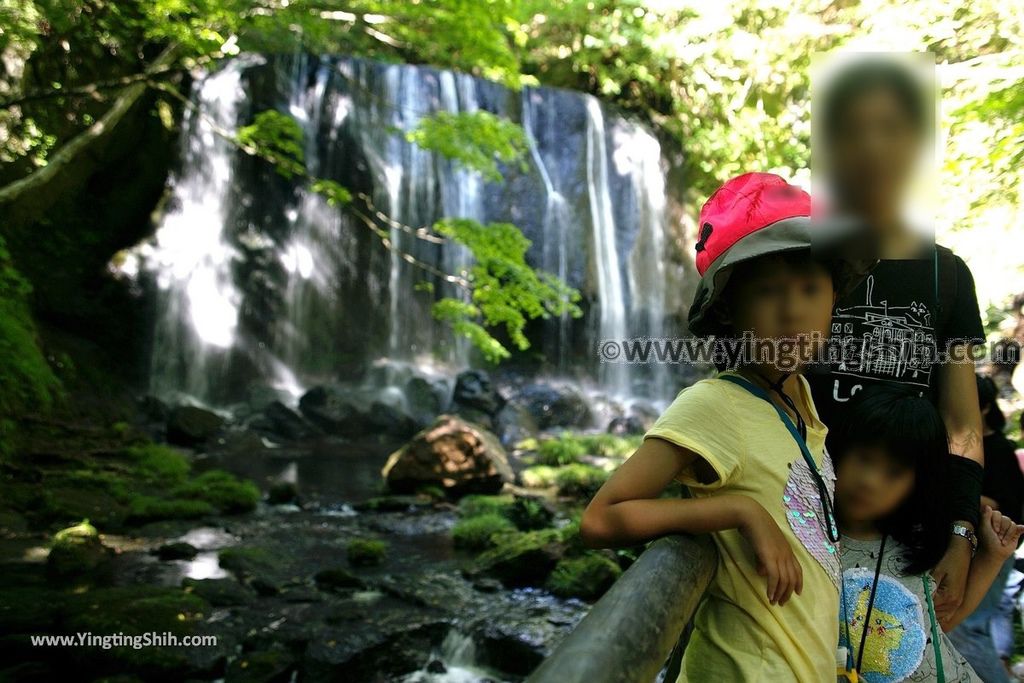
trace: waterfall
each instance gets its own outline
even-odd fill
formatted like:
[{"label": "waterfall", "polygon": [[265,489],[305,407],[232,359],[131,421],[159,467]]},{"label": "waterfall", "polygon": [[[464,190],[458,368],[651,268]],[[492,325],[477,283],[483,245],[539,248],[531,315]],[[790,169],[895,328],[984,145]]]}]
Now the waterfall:
[{"label": "waterfall", "polygon": [[[516,224],[533,243],[527,257],[533,266],[552,273],[583,291],[586,316],[581,322],[566,316],[533,325],[529,334],[544,358],[537,371],[588,383],[609,394],[660,399],[670,396],[668,368],[600,364],[595,350],[598,339],[662,334],[665,315],[665,191],[659,144],[647,129],[606,109],[595,98],[564,90],[530,86],[517,94],[495,83],[450,71],[348,58],[301,56],[239,58],[196,81],[181,135],[182,160],[171,187],[172,199],[152,241],[137,250],[158,288],[152,387],[157,394],[183,393],[214,404],[237,401],[259,385],[294,398],[314,383],[363,377],[383,360],[386,371],[371,374],[378,385],[400,387],[411,374],[454,372],[483,364],[475,348],[432,317],[431,306],[440,296],[469,297],[444,275],[462,275],[471,262],[466,248],[425,238],[418,231],[447,216]],[[504,181],[496,184],[451,160],[411,143],[404,136],[432,113],[488,111],[523,124],[527,141],[527,163],[503,166]],[[336,180],[357,195],[353,209],[334,207],[300,181],[285,179],[211,130],[233,132],[266,108],[289,113],[302,128],[305,162],[309,175]]]}]

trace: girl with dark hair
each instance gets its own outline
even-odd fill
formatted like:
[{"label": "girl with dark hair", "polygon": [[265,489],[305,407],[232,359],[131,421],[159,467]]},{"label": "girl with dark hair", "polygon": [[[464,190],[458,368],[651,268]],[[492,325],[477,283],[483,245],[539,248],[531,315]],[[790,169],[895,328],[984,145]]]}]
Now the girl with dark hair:
[{"label": "girl with dark hair", "polygon": [[[936,586],[932,572],[948,549],[950,455],[947,432],[940,415],[929,401],[899,387],[879,387],[861,391],[830,431],[826,443],[837,467],[836,514],[842,534],[840,556],[843,572],[840,613],[840,646],[846,648],[847,667],[871,683],[903,681],[981,681],[969,663],[958,653],[936,619],[933,596]],[[1008,557],[1012,556],[1024,527],[986,505],[979,527],[980,546],[971,564],[963,601],[944,626],[955,626],[976,608]]]}]

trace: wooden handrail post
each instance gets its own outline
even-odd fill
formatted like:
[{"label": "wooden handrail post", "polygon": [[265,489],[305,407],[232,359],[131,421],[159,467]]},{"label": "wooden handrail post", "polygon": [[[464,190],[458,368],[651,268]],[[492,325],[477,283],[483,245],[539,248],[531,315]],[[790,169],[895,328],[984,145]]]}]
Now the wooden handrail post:
[{"label": "wooden handrail post", "polygon": [[527,683],[631,683],[654,681],[687,623],[694,613],[715,570],[717,554],[710,536],[697,537],[674,535],[653,542],[595,605],[588,614],[527,679]]}]

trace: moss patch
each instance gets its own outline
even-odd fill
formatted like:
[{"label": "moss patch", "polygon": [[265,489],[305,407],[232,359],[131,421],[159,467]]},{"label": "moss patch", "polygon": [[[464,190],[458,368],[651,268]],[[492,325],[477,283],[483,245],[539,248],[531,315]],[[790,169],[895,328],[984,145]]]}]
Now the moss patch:
[{"label": "moss patch", "polygon": [[517,527],[503,515],[491,513],[466,518],[458,522],[452,530],[453,540],[456,547],[472,550],[482,550],[495,546],[495,541],[491,538],[496,534],[514,531]]},{"label": "moss patch", "polygon": [[575,597],[590,600],[598,598],[609,589],[622,572],[618,564],[601,553],[591,552],[579,557],[562,558],[555,567],[546,581],[545,587],[557,595],[564,597]]},{"label": "moss patch", "polygon": [[347,544],[346,549],[347,558],[349,563],[354,566],[367,566],[381,564],[387,552],[388,546],[386,542],[378,539],[354,539]]}]

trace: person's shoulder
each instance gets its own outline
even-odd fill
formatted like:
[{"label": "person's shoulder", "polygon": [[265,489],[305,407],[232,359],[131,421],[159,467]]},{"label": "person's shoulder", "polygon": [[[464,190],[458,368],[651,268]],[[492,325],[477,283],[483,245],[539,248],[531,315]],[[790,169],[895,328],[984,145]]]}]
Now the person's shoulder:
[{"label": "person's shoulder", "polygon": [[969,268],[964,259],[957,254],[950,248],[935,242],[935,249],[940,268],[953,266],[958,272],[970,272]]}]

